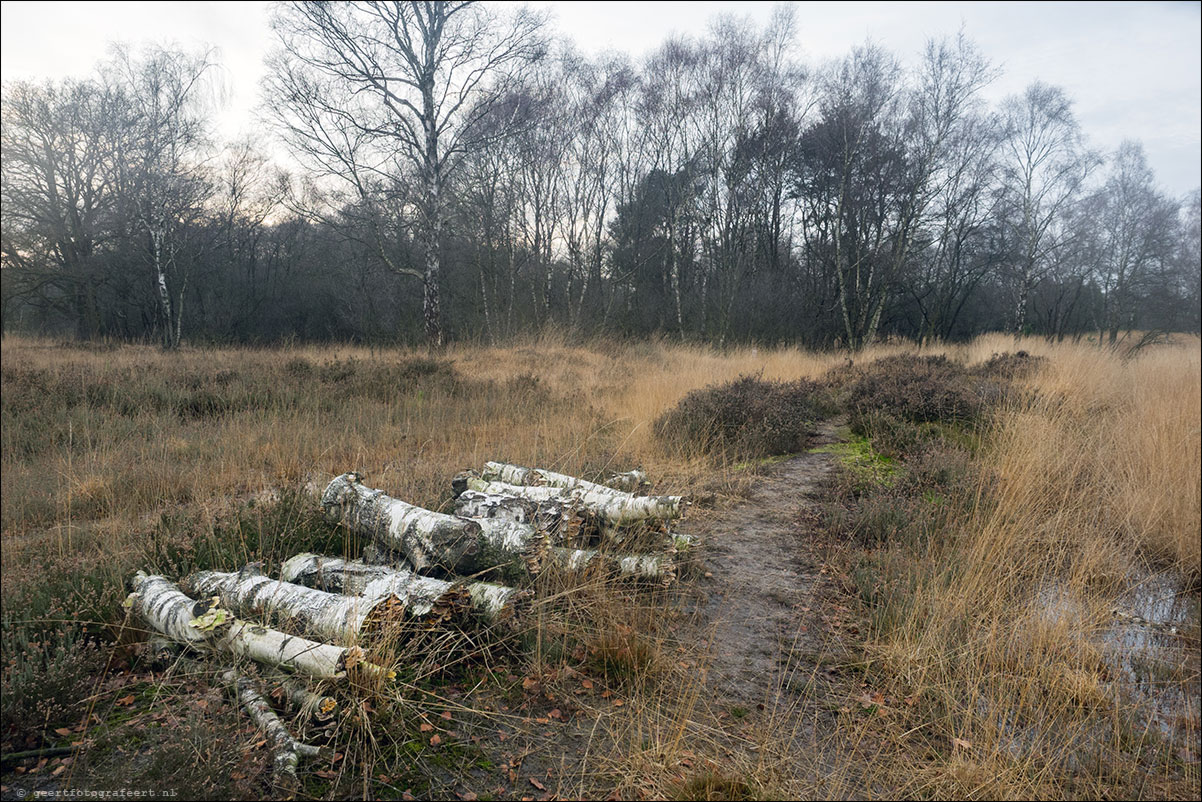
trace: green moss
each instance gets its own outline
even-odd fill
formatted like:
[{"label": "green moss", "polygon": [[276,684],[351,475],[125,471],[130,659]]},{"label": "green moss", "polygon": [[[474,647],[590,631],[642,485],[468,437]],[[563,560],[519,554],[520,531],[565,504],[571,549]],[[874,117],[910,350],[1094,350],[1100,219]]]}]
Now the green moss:
[{"label": "green moss", "polygon": [[862,489],[885,487],[892,487],[900,476],[902,470],[895,459],[874,451],[870,438],[851,436],[843,441],[813,449],[810,453],[828,453],[836,455],[844,468],[853,478],[856,485]]}]

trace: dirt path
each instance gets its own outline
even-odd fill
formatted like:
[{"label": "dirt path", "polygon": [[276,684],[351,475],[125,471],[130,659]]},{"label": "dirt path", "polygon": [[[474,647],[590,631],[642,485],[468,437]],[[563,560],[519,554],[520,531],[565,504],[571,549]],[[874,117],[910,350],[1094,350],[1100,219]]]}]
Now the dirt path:
[{"label": "dirt path", "polygon": [[[769,468],[756,482],[748,499],[695,523],[695,530],[705,538],[705,573],[696,586],[703,599],[697,610],[699,627],[710,642],[708,687],[716,703],[747,708],[771,701],[781,686],[782,656],[805,652],[814,646],[800,624],[803,611],[817,605],[812,597],[819,569],[804,524],[804,508],[814,504],[822,481],[831,473],[836,459],[832,454],[810,451]],[[838,441],[838,421],[820,423],[812,449]]]}]

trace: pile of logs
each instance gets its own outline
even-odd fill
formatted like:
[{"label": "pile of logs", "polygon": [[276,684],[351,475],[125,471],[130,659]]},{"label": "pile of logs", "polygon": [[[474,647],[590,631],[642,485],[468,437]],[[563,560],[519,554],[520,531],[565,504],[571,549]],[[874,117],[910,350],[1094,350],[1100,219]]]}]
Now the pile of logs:
[{"label": "pile of logs", "polygon": [[[481,472],[465,472],[453,478],[454,515],[416,507],[363,484],[361,475],[349,472],[333,479],[320,498],[326,516],[370,540],[361,561],[304,552],[282,563],[277,580],[263,574],[262,564],[251,564],[236,572],[200,571],[177,582],[138,572],[125,606],[175,649],[217,658],[217,677],[228,685],[273,746],[277,783],[295,788],[298,759],[320,755],[322,751],[293,738],[251,676],[221,664],[240,657],[288,674],[285,696],[317,717],[332,715],[337,701],[313,691],[305,681],[336,682],[352,678],[386,681],[396,675],[387,667],[368,662],[363,645],[403,627],[459,626],[472,619],[509,627],[521,621],[533,595],[534,579],[545,571],[572,572],[595,570],[666,585],[676,580],[678,556],[692,546],[691,538],[671,533],[670,522],[683,516],[682,497],[636,495],[648,482],[639,470],[615,475],[604,485],[545,470],[488,461]],[[178,657],[179,664],[201,666],[187,655]]]}]

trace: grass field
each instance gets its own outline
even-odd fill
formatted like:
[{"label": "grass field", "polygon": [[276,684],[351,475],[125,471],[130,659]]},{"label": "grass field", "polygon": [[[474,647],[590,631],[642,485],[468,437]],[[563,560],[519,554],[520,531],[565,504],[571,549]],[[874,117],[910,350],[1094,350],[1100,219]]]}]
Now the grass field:
[{"label": "grass field", "polygon": [[[663,780],[643,744],[647,733],[669,730],[700,689],[673,669],[660,636],[666,601],[598,588],[538,623],[538,631],[472,663],[472,676],[528,676],[591,666],[606,678],[625,672],[630,705],[605,725],[614,736],[588,785],[694,798],[878,795],[947,798],[1197,797],[1198,789],[1198,606],[1200,491],[1200,347],[1196,336],[1126,354],[1094,346],[986,336],[966,345],[926,348],[967,367],[1018,347],[1046,359],[971,424],[934,422],[940,446],[897,455],[903,476],[957,472],[908,491],[871,479],[846,505],[859,536],[833,525],[817,537],[846,580],[844,602],[864,623],[849,643],[839,700],[806,691],[783,710],[833,709],[833,727],[791,773],[741,758],[675,785]],[[455,346],[440,354],[349,346],[189,349],[174,354],[139,346],[89,347],[6,336],[2,343],[3,739],[5,752],[55,745],[120,720],[113,677],[139,665],[120,606],[130,574],[145,567],[176,576],[194,567],[235,568],[252,559],[278,560],[300,550],[353,551],[361,546],[325,524],[300,488],[353,468],[395,496],[435,509],[448,503],[452,474],[492,458],[584,476],[641,466],[654,478],[656,492],[712,495],[721,507],[755,476],[721,455],[654,437],[654,422],[692,390],[754,373],[770,379],[820,378],[845,364],[847,355],[749,347],[723,350],[658,342],[576,344],[552,336],[499,348]],[[166,768],[140,780],[173,783],[216,796],[263,771],[250,750],[232,749],[198,760],[189,743],[222,738],[246,747],[256,739],[233,714],[203,716],[194,710],[179,723],[178,735],[134,743],[109,735],[110,752],[150,750]],[[424,711],[395,698],[394,709],[337,735],[346,757],[335,777],[306,790],[317,797],[388,793],[370,779],[397,773],[385,721],[407,732]],[[1150,588],[1177,594],[1176,633],[1136,638],[1114,616],[1115,608],[1139,615]],[[130,768],[97,752],[64,775],[94,788],[106,771],[127,781]],[[856,366],[916,349],[900,342],[855,355]],[[580,631],[588,647],[583,662],[571,653]],[[677,750],[705,748],[682,737],[669,745]],[[867,706],[843,703],[864,694],[881,701]],[[875,445],[888,452],[887,433],[872,431]],[[871,514],[895,522],[872,530]]]}]

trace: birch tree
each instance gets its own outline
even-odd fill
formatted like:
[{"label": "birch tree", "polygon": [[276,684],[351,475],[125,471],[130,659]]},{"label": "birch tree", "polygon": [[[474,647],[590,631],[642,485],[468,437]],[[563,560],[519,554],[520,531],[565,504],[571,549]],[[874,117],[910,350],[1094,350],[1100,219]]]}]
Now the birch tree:
[{"label": "birch tree", "polygon": [[1083,185],[1100,160],[1087,149],[1068,97],[1062,89],[1035,81],[1020,95],[1011,96],[1002,103],[1002,115],[1005,134],[1001,148],[1003,209],[1015,251],[1012,269],[1016,285],[1012,329],[1017,336],[1026,327],[1031,291],[1055,264],[1053,256],[1067,241],[1061,225],[1070,205],[1079,199]]},{"label": "birch tree", "polygon": [[[444,340],[440,287],[442,235],[448,209],[447,191],[459,158],[505,132],[481,124],[529,64],[543,56],[542,18],[522,7],[507,16],[477,2],[293,2],[282,8],[273,23],[282,49],[273,61],[269,85],[285,103],[275,103],[275,113],[303,157],[318,165],[335,164],[340,175],[385,177],[394,180],[409,175],[418,189],[415,202],[424,258],[420,271],[423,289],[423,320],[427,342],[438,347]],[[292,111],[288,103],[303,99],[300,113]],[[418,270],[407,266],[406,275]]]},{"label": "birch tree", "polygon": [[209,79],[214,64],[211,52],[193,53],[152,47],[139,58],[125,48],[118,48],[112,61],[101,74],[128,97],[128,118],[114,122],[124,128],[116,159],[116,183],[126,206],[125,216],[142,239],[154,283],[162,347],[178,349],[182,338],[185,299],[191,273],[188,235],[203,216],[205,204],[214,190],[205,166],[211,147],[208,128],[213,95]]}]

